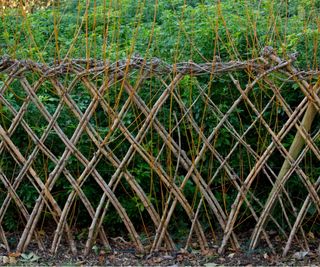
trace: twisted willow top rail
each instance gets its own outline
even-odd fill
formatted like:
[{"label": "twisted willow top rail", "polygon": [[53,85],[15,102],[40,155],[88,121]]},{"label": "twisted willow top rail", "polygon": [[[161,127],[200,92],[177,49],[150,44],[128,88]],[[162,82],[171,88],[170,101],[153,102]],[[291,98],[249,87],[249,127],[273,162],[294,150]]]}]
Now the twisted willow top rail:
[{"label": "twisted willow top rail", "polygon": [[[8,241],[10,218],[22,218],[16,227],[21,230],[15,250],[24,251],[31,242],[37,242],[40,248],[45,249],[39,229],[44,225],[52,239],[51,251],[56,252],[62,239],[67,240],[73,253],[77,253],[75,237],[75,208],[86,214],[86,222],[80,227],[88,227],[84,254],[88,253],[95,241],[110,247],[108,235],[116,234],[107,228],[118,220],[122,222],[132,243],[137,249],[153,251],[162,248],[175,249],[174,233],[182,222],[190,233],[184,233],[186,248],[192,243],[205,250],[215,241],[223,252],[229,240],[234,248],[240,248],[238,233],[244,219],[254,222],[254,228],[248,230],[251,235],[250,247],[255,249],[262,233],[264,242],[273,250],[273,236],[268,235],[270,226],[287,239],[283,253],[287,254],[294,237],[302,237],[301,246],[307,250],[309,245],[304,231],[310,231],[315,224],[305,224],[306,220],[317,222],[320,209],[319,188],[320,178],[319,125],[315,121],[320,108],[318,71],[299,71],[293,65],[295,54],[287,60],[280,59],[268,46],[259,58],[247,61],[221,62],[219,58],[209,63],[182,62],[171,65],[157,59],[146,60],[138,56],[114,62],[75,59],[47,65],[27,60],[16,60],[3,56],[0,61],[0,142],[0,178],[1,182],[0,237],[7,250],[11,249]],[[180,217],[187,221],[175,222]],[[300,194],[296,198],[296,185]]]},{"label": "twisted willow top rail", "polygon": [[115,74],[123,73],[123,71],[142,70],[151,72],[157,74],[179,73],[184,75],[189,74],[195,75],[215,74],[219,74],[251,68],[253,70],[261,70],[265,65],[257,64],[255,60],[244,62],[239,62],[237,61],[225,63],[220,62],[206,63],[202,63],[198,64],[190,61],[171,65],[164,62],[156,58],[152,59],[147,62],[144,58],[138,57],[133,57],[127,60],[120,60],[114,63],[92,60],[75,59],[57,64],[46,65],[37,63],[29,60],[13,60],[7,57],[2,57],[0,64],[0,72],[11,73],[11,75],[17,75],[21,72],[31,71],[40,73],[45,77],[61,75],[68,73],[75,68],[79,68],[83,71],[77,75],[99,74],[99,72],[106,72]]}]

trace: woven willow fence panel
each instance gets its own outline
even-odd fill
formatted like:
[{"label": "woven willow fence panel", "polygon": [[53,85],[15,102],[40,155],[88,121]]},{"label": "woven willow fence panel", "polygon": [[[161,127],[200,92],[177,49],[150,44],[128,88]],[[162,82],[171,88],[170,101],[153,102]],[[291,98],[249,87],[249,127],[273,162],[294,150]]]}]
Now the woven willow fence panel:
[{"label": "woven willow fence panel", "polygon": [[[249,245],[252,249],[263,243],[274,249],[274,232],[280,234],[287,243],[282,253],[287,253],[295,238],[304,250],[308,250],[308,227],[317,223],[320,210],[319,187],[319,112],[319,73],[315,71],[303,72],[294,67],[295,56],[285,60],[280,59],[268,46],[259,58],[243,62],[234,61],[223,63],[217,57],[213,62],[199,64],[188,62],[170,65],[156,59],[146,61],[138,56],[114,63],[90,60],[71,60],[47,66],[30,61],[19,61],[4,57],[0,61],[1,80],[0,167],[1,190],[0,229],[1,241],[8,250],[24,251],[34,241],[41,249],[47,249],[43,241],[43,228],[50,236],[52,253],[56,252],[61,242],[68,242],[73,253],[77,253],[77,218],[75,209],[79,209],[88,219],[84,254],[88,253],[96,242],[110,247],[109,223],[113,219],[119,221],[122,237],[141,251],[155,251],[162,248],[169,249],[197,244],[202,251],[215,244],[222,253],[228,245],[236,249],[246,242],[241,237],[242,225],[251,224]],[[6,215],[14,210],[21,229],[16,232],[17,241],[13,248],[9,245]],[[182,240],[176,241],[174,224],[182,217],[187,229]],[[127,204],[129,199],[139,214],[132,214]],[[287,98],[287,89],[295,91],[294,97]],[[94,192],[88,192],[88,184],[96,188]],[[63,192],[65,198],[61,199],[59,192]],[[30,194],[35,199],[27,199]]]}]

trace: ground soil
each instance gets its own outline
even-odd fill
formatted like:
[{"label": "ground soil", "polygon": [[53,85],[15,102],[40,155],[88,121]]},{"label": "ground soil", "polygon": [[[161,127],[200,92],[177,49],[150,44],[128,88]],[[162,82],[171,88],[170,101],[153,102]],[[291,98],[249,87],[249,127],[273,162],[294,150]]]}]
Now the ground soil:
[{"label": "ground soil", "polygon": [[[320,258],[316,246],[307,252],[300,251],[298,246],[293,246],[290,254],[286,257],[281,257],[280,255],[271,253],[270,249],[264,248],[249,252],[244,248],[236,252],[230,248],[222,255],[217,254],[218,246],[212,244],[208,250],[201,252],[196,246],[187,250],[181,249],[174,251],[167,251],[163,249],[157,252],[151,253],[142,253],[136,250],[132,243],[125,241],[122,237],[112,239],[110,245],[112,249],[106,249],[96,244],[89,255],[85,257],[81,256],[81,251],[84,244],[79,240],[79,256],[72,255],[67,244],[63,242],[59,247],[58,252],[54,255],[50,254],[49,251],[40,251],[35,243],[31,243],[27,251],[23,254],[12,252],[8,253],[2,246],[0,249],[0,265],[37,266],[129,266],[204,266],[208,267],[217,266],[245,266],[249,267],[254,266],[320,266]],[[277,240],[277,250],[281,251],[283,244],[281,240]],[[51,244],[46,244],[48,248]]]}]

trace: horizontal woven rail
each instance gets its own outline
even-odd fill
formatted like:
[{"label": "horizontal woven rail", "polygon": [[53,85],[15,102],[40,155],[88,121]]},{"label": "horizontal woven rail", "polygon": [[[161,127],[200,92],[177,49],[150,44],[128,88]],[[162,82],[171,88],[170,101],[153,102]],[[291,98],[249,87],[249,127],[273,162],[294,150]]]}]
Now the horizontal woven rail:
[{"label": "horizontal woven rail", "polygon": [[[72,253],[77,253],[79,235],[85,240],[84,255],[88,254],[95,243],[112,248],[111,238],[120,235],[139,251],[152,251],[182,247],[197,246],[204,251],[213,245],[218,245],[221,254],[229,243],[235,249],[246,243],[240,234],[245,231],[250,237],[249,247],[253,249],[264,244],[274,251],[274,231],[282,237],[285,245],[282,253],[287,254],[295,238],[306,251],[313,242],[308,234],[314,230],[319,221],[320,204],[319,191],[320,178],[319,123],[319,71],[299,71],[294,66],[295,54],[286,60],[278,57],[270,47],[266,47],[259,58],[248,61],[221,62],[219,58],[207,63],[188,62],[168,64],[158,59],[147,60],[137,55],[115,62],[75,59],[46,65],[27,60],[16,60],[5,56],[0,59],[0,238],[7,250],[25,251],[31,243],[35,243],[42,249],[49,249],[43,239],[50,238],[51,252],[56,253],[61,242],[68,242]],[[9,242],[14,230],[16,242]]]}]

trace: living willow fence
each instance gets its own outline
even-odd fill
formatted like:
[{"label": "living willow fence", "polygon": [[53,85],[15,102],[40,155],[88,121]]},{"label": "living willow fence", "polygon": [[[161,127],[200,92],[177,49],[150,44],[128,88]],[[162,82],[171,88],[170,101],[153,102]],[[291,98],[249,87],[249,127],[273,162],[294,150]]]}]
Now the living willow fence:
[{"label": "living willow fence", "polygon": [[[139,251],[153,251],[195,245],[204,251],[213,244],[218,245],[220,254],[228,245],[236,249],[245,244],[253,249],[260,245],[277,251],[275,239],[286,242],[282,253],[286,255],[294,241],[305,251],[316,244],[320,210],[319,187],[320,178],[319,123],[319,71],[300,71],[294,67],[295,54],[284,60],[277,56],[271,47],[266,47],[260,57],[247,61],[221,62],[218,57],[211,62],[198,64],[191,61],[170,65],[158,59],[146,60],[138,56],[114,62],[90,60],[68,60],[50,65],[2,57],[0,64],[1,77],[0,170],[1,189],[0,230],[1,240],[7,250],[25,251],[32,242],[47,250],[45,239],[50,238],[52,253],[56,252],[61,242],[67,242],[72,252],[77,254],[79,226],[86,227],[84,253],[88,254],[96,241],[109,248],[111,236],[120,235]],[[10,242],[12,224],[17,243]],[[118,224],[118,232],[112,232],[108,226]],[[183,228],[183,236],[175,236]]]}]

